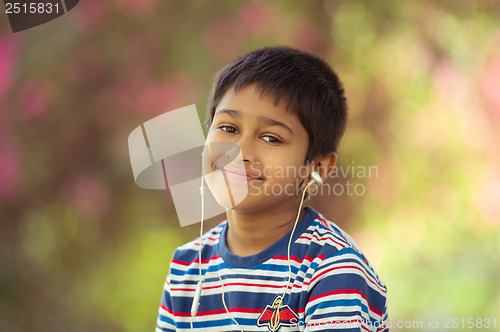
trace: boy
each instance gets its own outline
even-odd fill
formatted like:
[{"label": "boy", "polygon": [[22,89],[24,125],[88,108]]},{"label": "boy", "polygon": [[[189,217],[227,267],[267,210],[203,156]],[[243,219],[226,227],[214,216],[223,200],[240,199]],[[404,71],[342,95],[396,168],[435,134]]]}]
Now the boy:
[{"label": "boy", "polygon": [[238,144],[245,173],[228,171],[226,175],[246,181],[249,192],[243,201],[227,212],[227,220],[202,236],[201,243],[201,271],[199,261],[200,238],[180,247],[174,253],[162,298],[156,331],[387,331],[386,288],[352,239],[334,224],[309,207],[300,210],[304,195],[313,192],[331,173],[335,164],[337,147],[346,126],[347,110],[343,87],[337,76],[324,61],[310,54],[287,47],[272,47],[254,51],[238,59],[224,68],[214,83],[207,116],[208,131],[207,142],[224,142]]}]

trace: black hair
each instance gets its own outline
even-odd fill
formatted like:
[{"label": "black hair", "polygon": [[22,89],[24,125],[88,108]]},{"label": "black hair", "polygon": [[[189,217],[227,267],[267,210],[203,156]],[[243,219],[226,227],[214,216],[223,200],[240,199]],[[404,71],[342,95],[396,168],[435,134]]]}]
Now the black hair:
[{"label": "black hair", "polygon": [[308,134],[309,144],[306,156],[306,161],[310,161],[317,156],[325,156],[331,152],[336,152],[338,145],[345,130],[347,119],[347,104],[343,86],[337,75],[325,61],[316,56],[303,51],[288,47],[268,47],[252,51],[229,64],[220,71],[215,79],[209,99],[206,125],[210,127],[217,107],[227,90],[234,86],[235,93],[248,84],[257,83],[256,89],[262,96],[273,96],[277,106],[282,97],[286,100],[288,111],[297,115]]}]

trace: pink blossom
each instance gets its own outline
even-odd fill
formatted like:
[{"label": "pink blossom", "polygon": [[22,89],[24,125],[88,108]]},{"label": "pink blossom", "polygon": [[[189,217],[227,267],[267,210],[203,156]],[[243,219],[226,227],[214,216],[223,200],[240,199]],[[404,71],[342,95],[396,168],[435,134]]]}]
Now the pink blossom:
[{"label": "pink blossom", "polygon": [[85,218],[98,219],[104,215],[109,206],[109,193],[106,187],[95,178],[88,175],[78,175],[70,180],[67,185],[68,185],[66,192],[68,196],[67,199],[75,210]]},{"label": "pink blossom", "polygon": [[264,3],[257,4],[255,3],[244,3],[239,9],[237,14],[238,18],[237,22],[243,26],[250,36],[259,36],[271,30],[275,26],[278,19],[276,12],[267,6],[264,6]]},{"label": "pink blossom", "polygon": [[24,119],[31,120],[37,119],[44,116],[48,112],[50,108],[50,101],[52,94],[50,90],[50,83],[43,81],[35,81],[27,83],[23,86],[19,95],[19,100],[20,106],[19,111],[21,115]]},{"label": "pink blossom", "polygon": [[291,40],[289,44],[295,47],[306,50],[312,50],[316,48],[319,44],[319,40],[318,33],[316,26],[309,20],[305,18],[297,19],[294,23],[291,36]]},{"label": "pink blossom", "polygon": [[161,58],[161,51],[160,46],[162,43],[155,35],[142,33],[135,36],[128,43],[121,57],[121,62],[122,60],[124,65],[128,68],[127,73],[152,73],[157,69],[156,65]]},{"label": "pink blossom", "polygon": [[455,111],[467,107],[469,92],[469,82],[467,78],[457,65],[453,61],[445,60],[437,64],[434,82],[435,90],[441,98],[454,106]]},{"label": "pink blossom", "polygon": [[150,10],[153,4],[154,0],[118,0],[116,5],[118,10],[122,11],[126,16],[136,16],[141,15],[145,13]]},{"label": "pink blossom", "polygon": [[86,48],[79,51],[75,57],[69,69],[68,77],[74,82],[81,83],[91,83],[97,80],[104,72],[104,67],[103,60],[101,54],[92,48]]},{"label": "pink blossom", "polygon": [[144,87],[138,90],[135,107],[139,113],[150,115],[157,115],[173,109],[195,103],[196,101],[196,88],[192,80],[185,75],[179,74],[174,74],[165,81],[163,82],[151,82]]},{"label": "pink blossom", "polygon": [[493,118],[500,122],[500,58],[495,58],[489,63],[484,72],[482,80],[482,89],[483,89],[485,98],[489,105],[489,111]]},{"label": "pink blossom", "polygon": [[244,26],[238,22],[228,19],[217,22],[207,28],[204,37],[204,43],[209,52],[217,59],[225,62],[231,59],[240,52],[244,41],[246,37]]},{"label": "pink blossom", "polygon": [[17,186],[19,181],[19,157],[17,152],[11,146],[7,146],[3,145],[5,146],[0,146],[0,198],[6,198],[11,195]]},{"label": "pink blossom", "polygon": [[90,31],[97,30],[97,28],[101,23],[105,21],[106,17],[110,11],[108,6],[105,1],[80,1],[77,6],[78,14],[70,15],[74,20],[76,27],[83,31]]},{"label": "pink blossom", "polygon": [[13,71],[15,64],[15,57],[17,53],[11,38],[6,36],[0,36],[0,99],[6,94],[10,87],[13,75]]},{"label": "pink blossom", "polygon": [[500,207],[498,203],[498,199],[500,196],[500,179],[499,179],[492,176],[488,179],[488,183],[485,183],[482,192],[480,191],[478,195],[476,203],[478,207],[480,213],[484,220],[493,227],[497,227],[500,223]]}]

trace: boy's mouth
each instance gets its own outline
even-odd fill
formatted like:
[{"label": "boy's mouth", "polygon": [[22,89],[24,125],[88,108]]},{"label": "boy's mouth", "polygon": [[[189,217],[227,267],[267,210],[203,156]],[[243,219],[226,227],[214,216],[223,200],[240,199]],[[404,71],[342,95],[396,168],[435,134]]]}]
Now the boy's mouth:
[{"label": "boy's mouth", "polygon": [[249,170],[230,168],[226,167],[222,169],[216,167],[216,171],[221,171],[223,174],[229,178],[237,180],[254,181],[265,181],[264,177],[258,175],[258,174],[247,171]]}]

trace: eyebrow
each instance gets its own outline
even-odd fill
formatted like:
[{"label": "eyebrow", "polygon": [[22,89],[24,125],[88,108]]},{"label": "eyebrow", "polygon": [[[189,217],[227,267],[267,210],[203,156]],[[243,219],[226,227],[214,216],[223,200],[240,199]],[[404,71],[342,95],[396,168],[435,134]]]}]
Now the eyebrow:
[{"label": "eyebrow", "polygon": [[[258,116],[257,119],[258,121],[263,123],[269,126],[278,126],[283,128],[289,132],[290,134],[295,135],[293,131],[290,127],[283,123],[266,116]],[[221,109],[214,114],[226,114],[232,117],[237,118],[242,118],[243,115],[242,115],[240,111],[229,109]]]},{"label": "eyebrow", "polygon": [[241,118],[242,116],[242,115],[239,111],[230,109],[220,109],[220,110],[216,112],[214,116],[220,114],[228,114],[230,116],[237,118]]}]

